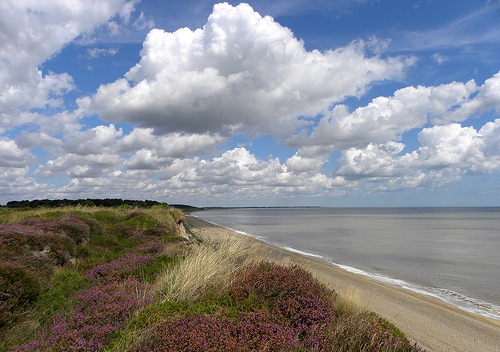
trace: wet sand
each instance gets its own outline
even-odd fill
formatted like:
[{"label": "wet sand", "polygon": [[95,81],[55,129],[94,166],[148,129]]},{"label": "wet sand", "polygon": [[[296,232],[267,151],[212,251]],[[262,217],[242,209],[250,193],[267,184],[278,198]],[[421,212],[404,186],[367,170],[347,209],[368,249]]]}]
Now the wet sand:
[{"label": "wet sand", "polygon": [[[359,298],[360,305],[364,308],[374,312],[387,319],[398,327],[408,338],[429,351],[480,352],[500,352],[500,320],[491,319],[464,311],[432,297],[423,295],[395,286],[380,282],[358,274],[352,273],[318,259],[311,258],[292,252],[252,239],[257,245],[258,254],[270,261],[281,262],[290,262],[298,264],[310,271],[319,279],[341,295],[349,295],[354,292]],[[187,227],[194,233],[204,238],[217,239],[228,236],[244,236],[224,228],[218,227],[188,214],[186,221]]]}]

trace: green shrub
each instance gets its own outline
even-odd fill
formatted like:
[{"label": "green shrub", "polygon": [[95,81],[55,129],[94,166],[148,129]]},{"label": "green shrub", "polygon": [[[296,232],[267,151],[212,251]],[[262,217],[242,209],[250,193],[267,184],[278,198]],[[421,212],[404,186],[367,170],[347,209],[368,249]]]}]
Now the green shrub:
[{"label": "green shrub", "polygon": [[87,242],[90,237],[90,229],[88,225],[83,221],[82,222],[82,217],[73,215],[71,216],[63,217],[59,219],[59,226],[66,235],[70,238],[74,240],[77,245],[83,242]]},{"label": "green shrub", "polygon": [[152,283],[156,280],[158,275],[169,268],[171,268],[174,264],[178,262],[178,258],[165,254],[157,256],[153,263],[149,265],[142,267],[136,269],[133,273],[138,275],[142,280],[148,283]]},{"label": "green shrub", "polygon": [[159,225],[159,220],[152,216],[142,212],[136,211],[129,214],[124,218],[123,223],[124,224],[131,227],[135,227],[139,228],[143,230],[150,227],[155,227]]},{"label": "green shrub", "polygon": [[168,210],[169,213],[173,218],[176,224],[178,224],[185,221],[185,215],[182,211],[182,210],[176,208],[170,207]]},{"label": "green shrub", "polygon": [[16,318],[16,313],[20,312],[32,304],[41,292],[42,287],[40,282],[36,275],[20,265],[13,263],[4,262],[0,264],[0,328],[7,324],[12,323]]},{"label": "green shrub", "polygon": [[372,313],[364,313],[359,315],[349,316],[341,316],[336,323],[331,331],[328,341],[331,350],[342,351],[386,351],[417,352],[423,350],[416,345],[412,345],[399,330],[385,320]]},{"label": "green shrub", "polygon": [[79,271],[68,269],[62,269],[54,273],[50,281],[49,289],[40,296],[36,303],[36,307],[39,312],[39,319],[41,323],[46,322],[55,313],[67,310],[71,305],[73,295],[87,285],[87,281]]},{"label": "green shrub", "polygon": [[95,220],[96,220],[104,226],[107,227],[115,224],[119,222],[122,218],[122,217],[117,211],[109,210],[99,210],[93,213]]}]

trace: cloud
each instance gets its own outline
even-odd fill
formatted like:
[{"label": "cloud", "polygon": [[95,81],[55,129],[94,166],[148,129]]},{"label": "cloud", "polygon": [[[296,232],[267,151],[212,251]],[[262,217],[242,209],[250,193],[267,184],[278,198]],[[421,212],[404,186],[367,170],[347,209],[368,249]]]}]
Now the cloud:
[{"label": "cloud", "polygon": [[344,193],[343,186],[347,186],[347,182],[341,177],[330,178],[319,172],[304,172],[300,173],[289,171],[286,165],[280,163],[278,158],[267,160],[260,160],[244,148],[235,148],[224,153],[219,157],[208,160],[177,160],[170,166],[164,169],[162,179],[168,182],[168,187],[176,189],[190,188],[194,187],[215,197],[228,197],[229,193],[233,197],[242,197],[259,198],[263,196],[299,196],[336,195]]},{"label": "cloud", "polygon": [[9,168],[23,168],[34,161],[34,158],[27,149],[21,149],[14,141],[3,138],[0,141],[0,168],[6,167]]},{"label": "cloud", "polygon": [[75,154],[63,154],[53,159],[48,161],[45,165],[41,165],[35,172],[36,176],[45,178],[63,176],[68,176],[72,178],[97,178],[101,177],[106,178],[111,178],[114,173],[119,172],[119,167],[121,163],[119,156],[108,153],[100,155],[93,154],[84,156]]},{"label": "cloud", "polygon": [[[381,96],[373,99],[368,105],[360,107],[350,113],[346,105],[337,105],[330,111],[325,113],[317,125],[309,135],[301,133],[290,138],[286,143],[291,146],[326,146],[333,150],[342,150],[350,148],[362,148],[370,144],[380,144],[395,140],[399,140],[404,133],[415,128],[420,128],[424,126],[431,120],[444,122],[456,119],[463,120],[484,104],[476,104],[475,109],[471,108],[459,116],[457,108],[467,106],[471,101],[471,97],[478,89],[477,84],[472,80],[466,83],[456,82],[430,87],[421,86],[413,87],[407,87],[397,90],[392,97]],[[493,100],[497,93],[487,87],[492,85],[488,79],[479,91],[488,91],[488,101]],[[478,95],[473,100],[484,100]]]},{"label": "cloud", "polygon": [[145,13],[141,11],[138,17],[134,20],[132,24],[135,28],[139,30],[148,29],[152,29],[154,26],[154,21],[150,18],[144,14]]},{"label": "cloud", "polygon": [[340,159],[340,166],[336,172],[336,174],[352,179],[369,178],[377,178],[400,176],[404,171],[404,169],[399,169],[397,164],[395,163],[396,155],[404,149],[403,143],[389,142],[385,144],[370,144],[363,149],[353,148],[348,149],[343,152]]},{"label": "cloud", "polygon": [[99,154],[105,153],[109,150],[114,148],[115,144],[119,138],[123,135],[123,131],[121,129],[117,130],[113,124],[106,126],[98,126],[78,133],[78,134],[67,139],[64,144],[64,148],[67,152],[80,155]]},{"label": "cloud", "polygon": [[465,167],[479,162],[482,157],[482,153],[479,146],[478,132],[473,127],[463,127],[458,124],[451,124],[451,125],[437,126],[423,129],[419,134],[418,138],[422,146],[416,152],[420,166],[430,169],[444,168],[452,166],[461,167]]},{"label": "cloud", "polygon": [[152,129],[136,128],[123,138],[117,143],[117,150],[122,153],[128,153],[144,149],[153,151],[156,154],[161,157],[176,158],[180,158],[201,155],[210,155],[215,151],[215,147],[227,140],[217,135],[213,136],[206,134],[199,135],[195,134],[188,135],[186,134],[174,133],[163,136],[155,136]]},{"label": "cloud", "polygon": [[449,61],[449,58],[443,56],[440,54],[436,53],[431,56],[438,64],[439,65],[441,65],[447,61]]},{"label": "cloud", "polygon": [[113,56],[117,54],[119,49],[115,48],[104,49],[102,48],[90,48],[86,50],[90,59],[93,59],[105,56]]},{"label": "cloud", "polygon": [[89,155],[85,156],[73,154],[62,155],[48,162],[36,171],[37,177],[69,177],[68,181],[57,189],[53,189],[50,194],[58,198],[84,194],[88,196],[109,197],[119,193],[122,197],[139,198],[152,197],[159,199],[166,197],[171,201],[175,198],[185,202],[195,199],[227,200],[256,199],[277,197],[281,198],[335,196],[345,195],[351,184],[341,177],[328,177],[320,172],[310,171],[298,172],[288,170],[286,165],[281,163],[278,158],[261,160],[244,148],[234,148],[215,158],[173,158],[167,163],[152,150],[143,149],[126,158],[119,158],[115,155]]},{"label": "cloud", "polygon": [[482,113],[492,111],[500,112],[500,71],[490,78],[486,80],[484,84],[477,90],[477,94],[471,99],[469,99],[452,111],[448,112],[441,117],[435,119],[435,122],[442,121],[448,122],[455,121],[463,121],[472,116]]},{"label": "cloud", "polygon": [[61,50],[67,44],[84,34],[88,35],[98,27],[103,25],[121,10],[121,16],[125,15],[123,7],[132,12],[133,6],[126,6],[132,3],[125,0],[88,1],[78,0],[69,2],[64,0],[42,1],[29,0],[31,1],[0,1],[0,114],[1,118],[0,131],[31,121],[23,121],[18,118],[20,113],[35,108],[42,109],[59,105],[63,95],[74,88],[72,77],[66,73],[45,73],[39,68],[43,63]]},{"label": "cloud", "polygon": [[278,24],[270,17],[262,17],[245,3],[235,7],[226,4],[216,4],[204,27],[193,31],[187,28],[180,29],[172,33],[157,29],[151,30],[143,44],[140,62],[128,71],[125,77],[107,85],[102,85],[86,105],[106,121],[121,121],[130,122],[144,128],[153,128],[156,134],[165,134],[173,132],[222,134],[228,136],[246,132],[257,134],[287,134],[302,124],[296,118],[302,116],[315,116],[333,103],[344,99],[349,96],[360,96],[372,85],[382,80],[402,78],[404,70],[414,62],[414,58],[400,57],[383,58],[378,55],[369,56],[366,51],[374,45],[361,41],[356,41],[347,46],[325,52],[306,51],[302,42],[296,38],[290,30]]},{"label": "cloud", "polygon": [[497,44],[500,36],[500,27],[498,24],[498,16],[500,9],[500,3],[497,1],[493,2],[487,2],[483,7],[460,18],[445,24],[438,28],[422,32],[410,32],[404,33],[400,40],[393,44],[401,50],[427,50],[449,48],[461,48],[472,45],[481,44]]},{"label": "cloud", "polygon": [[350,180],[355,179],[365,179],[371,182],[389,181],[371,189],[402,189],[412,187],[421,187],[425,185],[435,187],[460,180],[465,173],[477,174],[482,173],[491,173],[500,171],[500,118],[485,124],[481,129],[477,130],[472,127],[464,127],[457,123],[446,125],[424,128],[417,137],[421,145],[417,150],[405,154],[401,154],[405,146],[401,143],[389,142],[382,144],[370,144],[365,148],[351,148],[343,151],[339,161],[340,165],[335,174]]},{"label": "cloud", "polygon": [[[43,71],[43,64],[72,42],[89,42],[104,31],[124,32],[133,28],[149,28],[153,22],[143,13],[134,17],[132,13],[137,1],[116,0],[55,2],[0,2],[0,186],[1,201],[23,198],[109,197],[148,198],[185,202],[213,201],[223,203],[259,199],[338,197],[357,191],[376,193],[424,187],[428,189],[458,181],[466,174],[492,174],[500,171],[500,119],[478,125],[486,118],[491,121],[500,110],[500,72],[478,84],[474,80],[430,86],[412,86],[399,89],[391,95],[373,98],[368,104],[352,109],[346,103],[347,97],[361,97],[374,85],[383,81],[400,79],[415,61],[413,57],[387,56],[388,42],[375,38],[354,41],[345,46],[323,52],[306,50],[303,42],[271,17],[263,17],[246,4],[234,7],[227,4],[216,4],[204,27],[194,30],[183,28],[171,33],[156,28],[150,31],[143,43],[140,61],[120,79],[100,87],[93,96],[80,98],[72,106],[67,93],[78,88],[69,73]],[[265,149],[252,137],[273,133],[277,144],[284,143],[286,157],[257,157],[280,152]],[[312,8],[323,1],[305,4],[300,0],[286,3],[274,2],[276,13],[289,13],[303,5]],[[86,59],[116,54],[116,49],[101,48],[93,43]],[[418,132],[418,145],[405,145],[407,131]],[[484,117],[471,127],[464,122],[475,117]],[[445,58],[436,53],[432,58],[442,63]]]}]

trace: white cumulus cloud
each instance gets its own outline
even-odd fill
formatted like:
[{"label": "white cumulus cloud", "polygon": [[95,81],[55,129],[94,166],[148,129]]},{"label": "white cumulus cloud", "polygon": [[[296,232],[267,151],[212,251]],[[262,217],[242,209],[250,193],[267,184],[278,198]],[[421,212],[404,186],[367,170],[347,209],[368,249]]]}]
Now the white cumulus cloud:
[{"label": "white cumulus cloud", "polygon": [[186,27],[170,33],[156,28],[150,32],[144,42],[140,62],[127,73],[124,78],[100,87],[90,102],[81,100],[106,121],[125,121],[134,123],[141,127],[152,128],[158,134],[181,132],[202,134],[206,133],[230,135],[243,132],[252,132],[257,134],[274,133],[289,133],[299,126],[297,116],[315,116],[331,104],[342,100],[348,96],[360,96],[375,82],[401,77],[405,69],[414,62],[414,58],[400,57],[383,58],[376,54],[370,56],[368,52],[375,44],[356,41],[347,46],[325,52],[307,51],[302,42],[295,37],[291,30],[282,26],[269,17],[263,17],[246,4],[234,6],[224,3],[215,5],[213,11],[204,27],[193,31]]},{"label": "white cumulus cloud", "polygon": [[[378,144],[400,139],[403,134],[411,129],[424,127],[430,120],[438,120],[442,121],[447,114],[455,114],[454,109],[469,104],[471,95],[478,90],[476,83],[472,80],[465,83],[457,82],[430,87],[423,86],[407,87],[397,90],[392,97],[381,96],[373,99],[368,105],[357,108],[351,113],[346,105],[337,105],[323,116],[318,124],[309,135],[299,134],[289,139],[288,144],[293,145],[320,145],[342,150],[353,147],[364,147],[371,143]],[[478,94],[473,100],[480,98]],[[480,90],[486,90],[483,85]],[[469,110],[469,115],[474,112]]]},{"label": "white cumulus cloud", "polygon": [[458,181],[465,173],[491,173],[500,171],[500,118],[486,124],[479,131],[472,127],[464,127],[457,123],[425,128],[417,136],[421,146],[412,152],[401,154],[405,146],[401,143],[391,142],[380,144],[370,144],[364,148],[352,148],[345,150],[339,160],[340,165],[335,174],[351,179],[366,179],[374,182],[387,181],[389,183],[376,187],[380,189],[389,189],[418,187],[426,185],[437,186]]},{"label": "white cumulus cloud", "polygon": [[40,67],[45,61],[62,50],[64,46],[83,34],[88,34],[121,11],[120,15],[124,16],[123,7],[132,12],[133,6],[125,6],[130,3],[136,3],[123,0],[76,0],[72,1],[58,0],[44,1],[28,0],[24,1],[0,1],[0,114],[1,118],[0,131],[28,122],[18,117],[22,111],[34,108],[44,108],[60,104],[60,97],[73,88],[73,79],[68,73],[43,73]]}]

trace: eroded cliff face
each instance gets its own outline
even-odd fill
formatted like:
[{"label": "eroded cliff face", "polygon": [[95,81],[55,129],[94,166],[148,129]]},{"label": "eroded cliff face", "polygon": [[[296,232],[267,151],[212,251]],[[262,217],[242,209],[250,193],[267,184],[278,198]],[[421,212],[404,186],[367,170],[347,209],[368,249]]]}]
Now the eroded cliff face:
[{"label": "eroded cliff face", "polygon": [[177,235],[182,238],[190,242],[194,240],[193,239],[187,232],[184,225],[184,222],[179,222],[177,225]]}]

